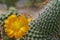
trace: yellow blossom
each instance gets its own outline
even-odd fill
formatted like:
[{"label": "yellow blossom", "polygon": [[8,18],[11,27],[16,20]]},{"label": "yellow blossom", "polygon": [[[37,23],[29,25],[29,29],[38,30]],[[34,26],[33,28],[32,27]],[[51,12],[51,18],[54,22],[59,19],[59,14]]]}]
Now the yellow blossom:
[{"label": "yellow blossom", "polygon": [[26,18],[24,14],[23,16],[23,14],[17,17],[17,16],[13,14],[13,15],[10,16],[6,19],[4,23],[6,23],[4,25],[6,34],[11,38],[13,37],[18,38],[24,37],[23,36],[23,35],[27,35],[26,34],[29,29],[28,23],[31,21],[31,18]]}]

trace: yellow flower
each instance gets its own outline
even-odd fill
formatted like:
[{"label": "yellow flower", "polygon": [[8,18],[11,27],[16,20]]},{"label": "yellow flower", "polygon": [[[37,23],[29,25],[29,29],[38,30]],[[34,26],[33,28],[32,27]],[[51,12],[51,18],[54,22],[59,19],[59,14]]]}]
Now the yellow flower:
[{"label": "yellow flower", "polygon": [[6,34],[11,38],[13,37],[18,38],[24,37],[22,36],[27,34],[26,33],[29,29],[28,23],[31,21],[31,18],[26,18],[25,15],[21,14],[23,15],[21,15],[17,17],[16,15],[12,15],[7,18],[4,23],[6,23],[4,25]]}]

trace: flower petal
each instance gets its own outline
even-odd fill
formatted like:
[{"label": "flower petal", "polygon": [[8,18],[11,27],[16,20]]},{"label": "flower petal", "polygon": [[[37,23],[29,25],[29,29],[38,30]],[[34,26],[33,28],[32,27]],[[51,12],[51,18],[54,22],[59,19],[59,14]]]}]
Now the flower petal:
[{"label": "flower petal", "polygon": [[4,21],[5,24],[9,24],[9,21],[7,20]]},{"label": "flower petal", "polygon": [[22,32],[16,32],[15,34],[15,38],[22,38]]},{"label": "flower petal", "polygon": [[27,21],[30,22],[32,18],[28,18]]},{"label": "flower petal", "polygon": [[9,29],[5,28],[5,32],[8,32],[8,30]]},{"label": "flower petal", "polygon": [[25,15],[21,14],[23,15],[20,15],[19,20],[22,25],[27,25],[28,24],[27,17],[26,19]]},{"label": "flower petal", "polygon": [[10,38],[12,38],[14,35],[13,36],[14,32],[12,31],[11,31],[7,33]]},{"label": "flower petal", "polygon": [[21,36],[25,35],[27,33],[25,32],[20,30],[19,32]]},{"label": "flower petal", "polygon": [[12,15],[8,17],[8,19],[10,23],[15,21],[16,19],[17,21],[17,16],[16,15]]},{"label": "flower petal", "polygon": [[27,32],[29,30],[29,26],[25,25],[27,26],[22,27],[20,30],[24,32]]},{"label": "flower petal", "polygon": [[11,30],[7,28],[5,28],[5,31],[10,38],[14,36],[13,33],[14,35],[14,31]]}]

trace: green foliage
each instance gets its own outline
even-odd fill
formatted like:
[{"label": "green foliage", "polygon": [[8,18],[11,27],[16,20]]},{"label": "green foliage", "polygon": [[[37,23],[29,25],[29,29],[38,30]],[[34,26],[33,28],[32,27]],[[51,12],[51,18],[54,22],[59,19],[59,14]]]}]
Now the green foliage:
[{"label": "green foliage", "polygon": [[4,40],[9,40],[9,38],[10,37],[6,36],[5,35]]},{"label": "green foliage", "polygon": [[19,0],[0,0],[0,3],[5,3],[9,8],[11,6],[15,6],[15,3]]},{"label": "green foliage", "polygon": [[8,7],[13,6],[15,6],[15,3],[19,0],[5,0],[5,4],[6,3]]},{"label": "green foliage", "polygon": [[2,3],[2,0],[0,0],[0,3]]}]

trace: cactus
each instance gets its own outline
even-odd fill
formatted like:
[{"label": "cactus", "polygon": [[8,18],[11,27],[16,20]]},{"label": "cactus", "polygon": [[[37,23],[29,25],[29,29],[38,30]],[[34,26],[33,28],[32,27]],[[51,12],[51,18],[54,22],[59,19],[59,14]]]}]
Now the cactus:
[{"label": "cactus", "polygon": [[[60,0],[51,0],[48,4],[44,6],[44,8],[40,11],[42,11],[38,17],[34,20],[31,21],[29,25],[30,27],[30,29],[25,36],[22,36],[24,37],[20,39],[23,40],[60,40]],[[4,17],[4,18],[0,19],[4,21],[5,19],[4,20],[5,17],[7,14],[3,14],[6,15],[1,17]],[[9,16],[11,14],[10,12]],[[8,16],[7,15],[7,17],[8,17]]]},{"label": "cactus", "polygon": [[30,26],[31,28],[25,37],[22,38],[25,40],[59,40],[60,38],[60,1],[58,0],[52,0],[46,5],[45,6],[43,9],[44,10],[40,10],[44,12],[41,12],[39,16],[34,20],[30,23]]}]

